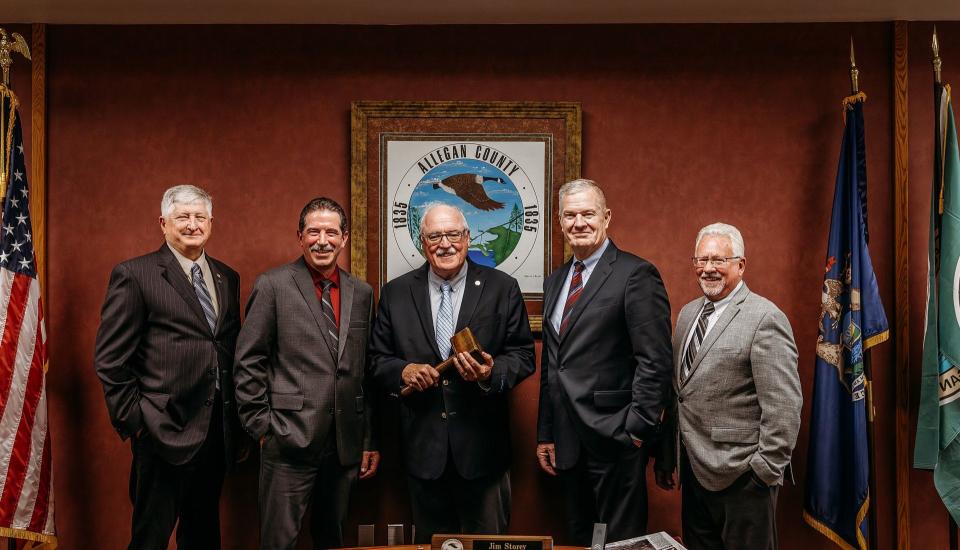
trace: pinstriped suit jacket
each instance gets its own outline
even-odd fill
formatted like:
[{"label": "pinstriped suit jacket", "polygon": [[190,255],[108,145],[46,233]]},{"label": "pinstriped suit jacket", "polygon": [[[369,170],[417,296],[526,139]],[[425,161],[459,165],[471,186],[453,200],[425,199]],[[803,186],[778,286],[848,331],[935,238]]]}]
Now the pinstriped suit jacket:
[{"label": "pinstriped suit jacket", "polygon": [[112,271],[101,314],[95,349],[94,366],[104,390],[108,412],[115,428],[124,440],[143,428],[156,442],[159,455],[172,464],[185,464],[199,449],[207,436],[216,389],[216,372],[220,371],[225,431],[223,435],[228,465],[232,465],[235,447],[235,428],[239,428],[230,380],[235,343],[240,326],[239,276],[232,268],[208,255],[207,259],[214,279],[219,312],[215,331],[210,330],[194,288],[169,248],[165,243],[158,251],[120,263]]},{"label": "pinstriped suit jacket", "polygon": [[678,431],[694,474],[702,486],[713,491],[724,489],[750,469],[768,485],[780,483],[790,460],[799,429],[802,398],[797,368],[797,352],[789,320],[772,302],[750,291],[745,284],[736,293],[704,340],[693,362],[689,376],[681,381],[681,360],[687,336],[696,324],[703,301],[701,297],[685,305],[679,315],[673,338],[673,351],[675,368],[674,387],[677,396],[669,424]]}]

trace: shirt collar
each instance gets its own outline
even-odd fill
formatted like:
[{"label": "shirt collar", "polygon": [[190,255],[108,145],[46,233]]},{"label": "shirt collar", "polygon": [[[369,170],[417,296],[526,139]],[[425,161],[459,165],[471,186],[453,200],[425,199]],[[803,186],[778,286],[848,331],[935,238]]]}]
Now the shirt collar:
[{"label": "shirt collar", "polygon": [[428,280],[431,284],[441,286],[444,281],[448,282],[452,289],[457,289],[459,285],[466,277],[468,269],[468,262],[464,260],[464,263],[459,271],[453,278],[446,280],[439,276],[433,271],[432,267],[428,267]]},{"label": "shirt collar", "polygon": [[181,253],[168,243],[167,244],[168,247],[174,255],[183,270],[186,274],[190,274],[192,272],[192,268],[195,263],[199,265],[202,269],[206,266],[207,262],[204,250],[196,261],[190,259],[181,254]]},{"label": "shirt collar", "polygon": [[333,287],[339,288],[340,284],[340,271],[338,267],[334,269],[332,275],[328,278],[324,276],[307,262],[306,264],[309,270],[315,286],[321,289],[323,280],[328,279],[333,282]]},{"label": "shirt collar", "polygon": [[609,244],[609,238],[605,238],[604,242],[602,243],[600,247],[589,256],[585,259],[578,259],[574,254],[574,261],[580,261],[584,264],[585,268],[590,268],[598,262],[607,248]]}]

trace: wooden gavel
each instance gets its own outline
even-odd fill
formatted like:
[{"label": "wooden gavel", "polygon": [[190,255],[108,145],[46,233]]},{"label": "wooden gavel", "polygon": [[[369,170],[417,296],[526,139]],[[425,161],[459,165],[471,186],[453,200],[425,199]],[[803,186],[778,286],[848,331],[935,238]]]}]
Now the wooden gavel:
[{"label": "wooden gavel", "polygon": [[[450,340],[455,354],[434,367],[441,374],[450,367],[454,365],[454,359],[457,354],[464,352],[471,354],[478,362],[483,362],[482,349],[476,340],[470,328],[466,327],[452,336]],[[405,397],[414,392],[415,388],[409,385],[405,385],[400,392],[400,396]]]}]

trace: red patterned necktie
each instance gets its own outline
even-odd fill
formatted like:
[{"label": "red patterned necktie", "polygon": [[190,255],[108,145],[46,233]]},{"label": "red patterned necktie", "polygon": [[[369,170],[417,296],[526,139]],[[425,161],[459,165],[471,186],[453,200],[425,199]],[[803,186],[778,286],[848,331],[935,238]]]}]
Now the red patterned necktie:
[{"label": "red patterned necktie", "polygon": [[560,325],[559,334],[563,335],[567,328],[570,314],[575,304],[582,293],[583,287],[582,273],[585,267],[584,263],[577,260],[574,264],[574,274],[571,280],[568,294],[561,319]]}]

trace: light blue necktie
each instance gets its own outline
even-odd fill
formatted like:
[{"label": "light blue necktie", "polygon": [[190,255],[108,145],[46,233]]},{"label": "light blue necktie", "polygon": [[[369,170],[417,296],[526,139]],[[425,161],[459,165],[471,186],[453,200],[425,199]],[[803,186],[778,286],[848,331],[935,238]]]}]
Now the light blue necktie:
[{"label": "light blue necktie", "polygon": [[436,341],[442,357],[445,358],[450,355],[451,347],[451,339],[454,333],[454,325],[452,311],[451,286],[448,281],[441,282],[441,299],[437,314],[436,327]]}]

